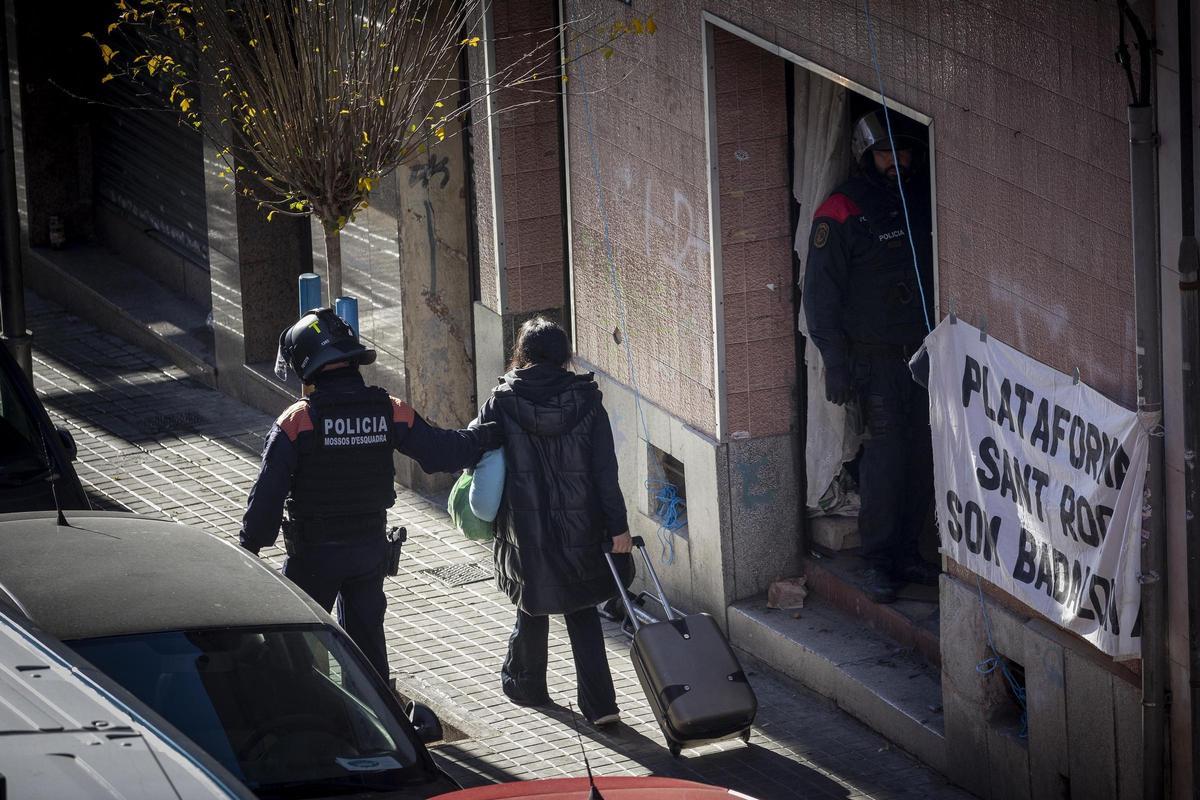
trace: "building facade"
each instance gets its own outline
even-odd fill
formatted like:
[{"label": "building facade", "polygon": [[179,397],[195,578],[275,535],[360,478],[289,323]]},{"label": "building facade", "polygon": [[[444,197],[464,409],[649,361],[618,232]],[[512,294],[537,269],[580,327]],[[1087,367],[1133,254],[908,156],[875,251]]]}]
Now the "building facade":
[{"label": "building facade", "polygon": [[[850,115],[886,94],[890,108],[928,126],[935,227],[936,321],[952,310],[1032,358],[1080,379],[1127,409],[1138,407],[1138,347],[1133,249],[1127,76],[1111,55],[1123,36],[1117,4],[1000,2],[773,3],[636,2],[626,11],[605,0],[564,0],[560,4],[496,2],[480,24],[487,47],[472,62],[473,75],[495,73],[511,61],[525,32],[564,22],[565,90],[554,122],[525,107],[505,112],[502,96],[474,132],[475,206],[481,292],[474,311],[479,395],[500,374],[515,325],[534,312],[552,312],[571,327],[579,368],[596,371],[613,419],[634,532],[657,544],[661,573],[681,605],[717,615],[738,647],[828,695],[980,797],[1134,797],[1143,795],[1142,663],[1114,661],[992,586],[981,603],[973,574],[945,559],[933,633],[863,605],[810,551],[816,523],[805,510],[812,424],[804,339],[797,335],[798,290],[813,199],[804,193],[814,158],[825,159],[810,121],[839,101]],[[1165,516],[1168,556],[1169,772],[1175,797],[1191,787],[1183,479],[1183,379],[1178,285],[1179,151],[1175,5],[1134,4],[1159,48],[1156,68],[1166,488],[1153,502]],[[938,684],[933,704],[904,697],[903,678],[848,675],[811,630],[757,613],[773,580],[807,573],[819,615],[824,600],[925,656]],[[588,30],[633,16],[654,18],[656,34],[618,38],[611,58],[587,54]],[[656,516],[655,488],[665,477],[686,486],[687,525],[665,532]],[[975,669],[989,656],[988,624],[998,653],[1023,676],[1025,723],[1001,679]],[[859,696],[878,695],[888,713]]]}]

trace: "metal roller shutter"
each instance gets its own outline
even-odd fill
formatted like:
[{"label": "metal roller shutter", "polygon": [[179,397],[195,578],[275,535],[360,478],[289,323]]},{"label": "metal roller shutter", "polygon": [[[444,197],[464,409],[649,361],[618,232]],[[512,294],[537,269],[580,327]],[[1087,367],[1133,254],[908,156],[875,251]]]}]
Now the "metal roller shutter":
[{"label": "metal roller shutter", "polygon": [[180,123],[178,115],[165,107],[163,100],[138,94],[145,89],[119,78],[107,84],[106,111],[96,133],[95,148],[95,183],[98,199],[133,221],[156,239],[199,265],[208,266],[207,225],[202,135],[196,130]]}]

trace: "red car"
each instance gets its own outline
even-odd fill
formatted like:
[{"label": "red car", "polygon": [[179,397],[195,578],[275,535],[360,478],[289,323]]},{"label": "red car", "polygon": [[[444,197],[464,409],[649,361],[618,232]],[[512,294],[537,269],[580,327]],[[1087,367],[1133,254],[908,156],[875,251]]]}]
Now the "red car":
[{"label": "red car", "polygon": [[[605,800],[730,800],[734,798],[741,800],[755,800],[747,795],[731,790],[684,780],[652,777],[595,777],[595,785]],[[436,796],[433,800],[587,800],[590,789],[588,778],[559,778],[510,783],[472,788]]]}]

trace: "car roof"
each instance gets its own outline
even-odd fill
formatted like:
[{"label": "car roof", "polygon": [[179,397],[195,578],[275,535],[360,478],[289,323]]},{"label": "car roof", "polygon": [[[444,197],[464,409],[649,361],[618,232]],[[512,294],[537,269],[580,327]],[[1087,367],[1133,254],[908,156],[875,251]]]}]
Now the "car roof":
[{"label": "car roof", "polygon": [[129,513],[68,511],[65,515],[70,527],[58,526],[55,512],[35,512],[0,515],[0,601],[5,597],[40,628],[63,640],[189,629],[325,623],[329,618],[306,595],[240,547],[195,527]]},{"label": "car roof", "polygon": [[[736,798],[755,800],[749,796],[727,789],[686,780],[651,776],[643,777],[616,776],[612,777],[596,777],[593,782],[607,800],[730,800]],[[575,777],[513,782],[472,788],[437,796],[432,800],[585,800],[591,785],[587,778]]]},{"label": "car roof", "polygon": [[138,708],[136,698],[121,698],[121,690],[111,691],[70,660],[72,652],[16,616],[0,613],[0,736],[6,744],[0,750],[0,796],[24,797],[35,796],[80,800],[117,794],[128,800],[154,800],[165,797],[201,800],[252,798],[252,793],[189,741],[172,740]]}]

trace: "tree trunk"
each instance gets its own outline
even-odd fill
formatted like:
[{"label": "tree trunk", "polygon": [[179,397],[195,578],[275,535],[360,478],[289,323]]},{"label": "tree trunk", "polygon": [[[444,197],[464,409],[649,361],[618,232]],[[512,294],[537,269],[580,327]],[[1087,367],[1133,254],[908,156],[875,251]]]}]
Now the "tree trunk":
[{"label": "tree trunk", "polygon": [[342,264],[340,240],[340,231],[328,224],[323,224],[327,257],[328,285],[328,305],[333,308],[335,300],[343,294],[342,281]]}]

